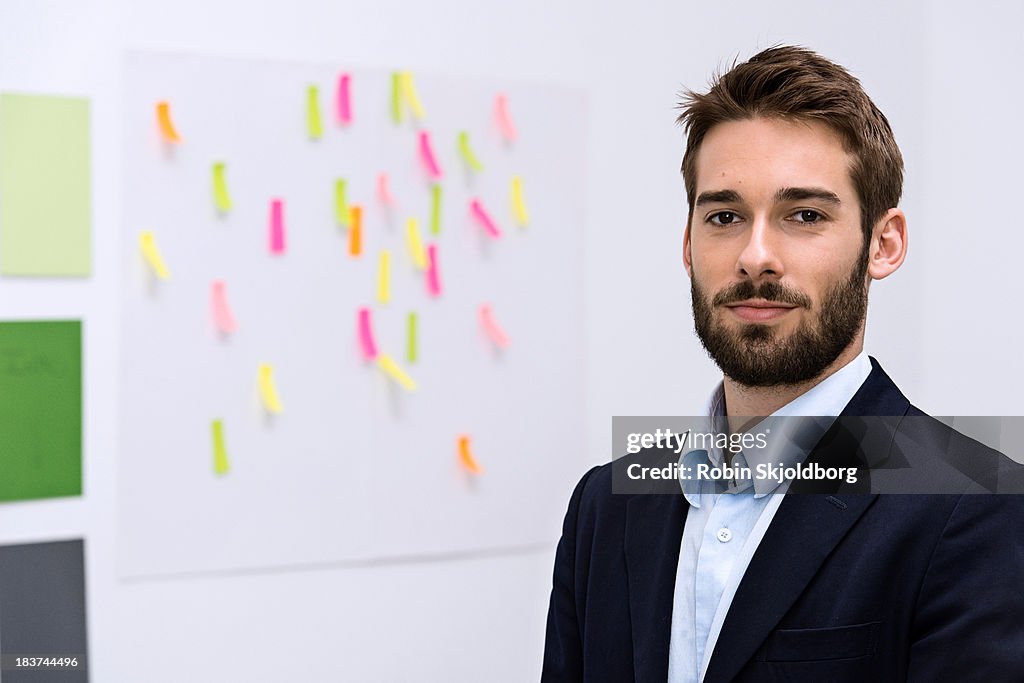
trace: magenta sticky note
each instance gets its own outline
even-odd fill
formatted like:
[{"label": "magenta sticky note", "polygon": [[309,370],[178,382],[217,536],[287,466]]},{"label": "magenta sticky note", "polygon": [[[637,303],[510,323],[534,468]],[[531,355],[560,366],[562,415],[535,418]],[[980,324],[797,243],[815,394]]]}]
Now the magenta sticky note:
[{"label": "magenta sticky note", "polygon": [[339,122],[344,125],[349,125],[352,121],[351,94],[351,77],[349,73],[344,73],[339,76],[337,88],[337,117]]},{"label": "magenta sticky note", "polygon": [[269,245],[271,253],[276,254],[281,254],[285,252],[285,243],[284,200],[280,199],[272,199],[270,208]]},{"label": "magenta sticky note", "polygon": [[428,263],[426,273],[428,293],[432,296],[439,296],[441,293],[441,284],[436,244],[430,244],[427,248],[427,257]]},{"label": "magenta sticky note", "polygon": [[500,238],[502,233],[493,219],[486,210],[478,199],[473,199],[470,206],[473,216],[490,236],[496,238]]}]

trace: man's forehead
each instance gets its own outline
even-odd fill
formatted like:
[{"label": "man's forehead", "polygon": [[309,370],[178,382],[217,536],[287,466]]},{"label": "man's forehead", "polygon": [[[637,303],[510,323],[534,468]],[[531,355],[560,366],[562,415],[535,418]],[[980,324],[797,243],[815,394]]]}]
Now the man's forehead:
[{"label": "man's forehead", "polygon": [[718,124],[708,131],[697,152],[695,169],[698,195],[711,191],[731,190],[743,196],[757,195],[763,198],[782,198],[785,188],[820,188],[841,196],[853,191],[850,173],[853,158],[843,147],[840,135],[821,122],[756,118]]}]

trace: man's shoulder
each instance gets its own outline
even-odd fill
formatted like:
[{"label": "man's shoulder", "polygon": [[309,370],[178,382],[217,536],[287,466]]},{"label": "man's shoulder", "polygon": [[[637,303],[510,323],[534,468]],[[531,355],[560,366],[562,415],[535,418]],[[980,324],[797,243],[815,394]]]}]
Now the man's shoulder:
[{"label": "man's shoulder", "polygon": [[[591,511],[599,510],[617,513],[624,512],[630,500],[639,496],[656,496],[661,499],[677,496],[682,497],[682,491],[674,469],[679,457],[669,449],[644,449],[637,453],[622,455],[605,464],[595,466],[583,474],[573,494],[573,500],[579,509]],[[654,479],[652,472],[661,475]]]},{"label": "man's shoulder", "polygon": [[[911,467],[923,476],[942,478],[947,482],[960,481],[966,484],[965,490],[971,492],[1024,493],[1024,466],[996,447],[988,445],[958,429],[955,420],[950,423],[926,413],[912,404],[903,418],[893,439],[891,454],[895,463]],[[970,419],[975,425],[998,441],[1001,420],[1014,418],[985,417]]]},{"label": "man's shoulder", "polygon": [[[1000,451],[964,433],[955,426],[923,411],[907,399],[873,356],[871,372],[839,417],[831,436],[840,435],[834,442],[848,455],[857,455],[848,459],[869,470],[870,482],[862,481],[859,489],[885,493],[1024,492],[1024,467]],[[998,418],[982,418],[998,428]],[[817,453],[820,458],[829,454]]]}]

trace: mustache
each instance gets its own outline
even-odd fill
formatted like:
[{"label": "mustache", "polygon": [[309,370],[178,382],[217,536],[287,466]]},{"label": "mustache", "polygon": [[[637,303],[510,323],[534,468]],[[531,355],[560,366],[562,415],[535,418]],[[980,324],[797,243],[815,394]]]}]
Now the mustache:
[{"label": "mustache", "polygon": [[810,298],[801,291],[788,288],[776,282],[768,281],[756,286],[749,280],[744,280],[718,292],[712,300],[712,306],[720,306],[755,298],[806,308],[811,308]]}]

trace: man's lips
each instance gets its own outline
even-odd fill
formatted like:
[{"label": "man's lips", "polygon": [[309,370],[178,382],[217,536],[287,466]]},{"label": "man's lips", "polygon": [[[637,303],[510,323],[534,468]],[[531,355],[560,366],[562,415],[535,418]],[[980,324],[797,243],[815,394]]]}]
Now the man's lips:
[{"label": "man's lips", "polygon": [[739,302],[731,303],[725,306],[739,318],[747,322],[764,322],[774,320],[783,316],[796,307],[795,305],[778,302],[762,300],[747,300]]}]

